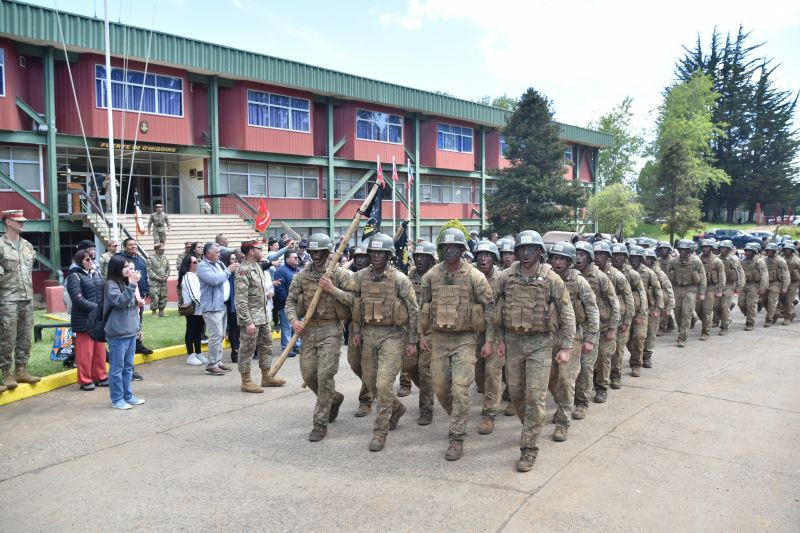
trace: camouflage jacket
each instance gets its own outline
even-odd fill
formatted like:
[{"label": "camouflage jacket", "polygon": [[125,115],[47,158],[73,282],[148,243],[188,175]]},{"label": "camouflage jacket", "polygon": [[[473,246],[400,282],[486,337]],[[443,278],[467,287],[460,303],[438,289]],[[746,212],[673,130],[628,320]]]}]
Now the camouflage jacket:
[{"label": "camouflage jacket", "polygon": [[148,257],[147,262],[147,266],[149,279],[149,283],[165,283],[170,273],[170,268],[169,261],[165,255],[161,255],[153,254]]},{"label": "camouflage jacket", "polygon": [[107,273],[109,261],[114,254],[110,252],[105,252],[98,261],[98,269],[104,277],[107,277]]},{"label": "camouflage jacket", "polygon": [[[407,334],[408,343],[416,343],[418,339],[418,326],[419,308],[416,298],[414,289],[408,277],[389,263],[382,274],[375,273],[373,266],[371,265],[354,274],[348,286],[356,297],[361,297],[363,283],[367,281],[374,282],[389,281],[391,275],[394,280],[394,287],[388,290],[404,303],[408,314],[408,323],[404,327]],[[354,319],[353,326],[353,334],[360,334],[364,327],[363,323],[358,325]],[[431,273],[427,272],[425,276]]]},{"label": "camouflage jacket", "polygon": [[[305,311],[298,309],[298,302],[302,300],[306,308],[311,302],[315,293],[305,294],[303,287],[307,277],[316,285],[324,272],[316,269],[310,261],[294,275],[288,293],[285,309],[290,322],[304,318],[298,315]],[[329,299],[326,305],[332,308],[336,302],[347,307],[352,307],[354,301],[353,288],[353,273],[338,265],[330,276],[335,290],[331,293],[322,292],[320,299]]]},{"label": "camouflage jacket", "polygon": [[35,253],[31,243],[20,237],[17,242],[7,239],[6,235],[1,235],[0,240],[0,301],[24,301],[33,299],[32,278],[32,271],[35,258]]},{"label": "camouflage jacket", "polygon": [[680,257],[675,257],[670,260],[666,272],[673,286],[674,291],[676,286],[683,287],[694,288],[700,293],[706,293],[706,279],[705,270],[702,262],[696,255],[690,254],[687,260],[683,261]]},{"label": "camouflage jacket", "polygon": [[[634,317],[641,318],[646,318],[648,309],[647,293],[641,277],[637,271],[632,268],[630,264],[626,263],[620,271],[624,275],[628,282],[634,295]],[[636,302],[638,294],[638,305]]]},{"label": "camouflage jacket", "polygon": [[[573,307],[576,321],[576,330],[575,341],[580,340],[594,344],[597,343],[600,324],[599,320],[599,312],[595,295],[591,286],[587,280],[578,270],[571,268],[565,280]],[[575,294],[573,297],[571,286],[575,286]]]},{"label": "camouflage jacket", "polygon": [[[712,291],[716,293],[721,293],[724,291],[726,283],[726,275],[725,266],[722,260],[711,252],[708,257],[700,256],[700,259],[703,264],[706,276],[707,291]],[[717,281],[712,281],[715,277]]]},{"label": "camouflage jacket", "polygon": [[631,325],[635,310],[635,304],[632,289],[627,279],[619,270],[608,264],[607,271],[605,272],[615,289],[620,306],[620,325]]},{"label": "camouflage jacket", "polygon": [[155,213],[151,213],[148,222],[148,232],[153,225],[157,228],[162,228],[165,226],[169,226],[170,224],[168,215],[164,212],[159,213],[153,212]]},{"label": "camouflage jacket", "polygon": [[267,294],[269,290],[267,278],[258,263],[243,262],[235,276],[235,287],[234,302],[236,307],[237,323],[242,326],[267,324],[271,317],[267,317],[267,305],[268,301]]},{"label": "camouflage jacket", "polygon": [[[608,275],[603,272],[595,264],[590,264],[586,272],[581,272],[581,274],[588,282],[594,292],[599,311],[600,319],[600,330],[603,331],[610,329],[616,330],[620,323],[621,318],[620,305],[615,289]],[[607,312],[609,316],[605,319],[601,316]]]},{"label": "camouflage jacket", "polygon": [[663,309],[665,304],[663,296],[663,290],[658,275],[651,269],[642,262],[638,269],[634,269],[640,274],[643,286],[648,297],[648,310],[651,312]]}]

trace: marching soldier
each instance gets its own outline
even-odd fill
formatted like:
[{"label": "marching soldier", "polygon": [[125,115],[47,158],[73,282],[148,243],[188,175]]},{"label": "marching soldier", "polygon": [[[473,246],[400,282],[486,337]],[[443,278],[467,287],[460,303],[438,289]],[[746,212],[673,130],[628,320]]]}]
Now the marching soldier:
[{"label": "marching soldier", "polygon": [[112,256],[117,254],[118,250],[118,242],[114,240],[110,240],[107,247],[107,251],[103,254],[98,261],[98,268],[104,278],[107,276],[108,264]]},{"label": "marching soldier", "polygon": [[[479,434],[489,434],[493,432],[495,420],[499,409],[503,388],[503,381],[502,376],[506,358],[500,357],[494,349],[490,356],[485,358],[480,352],[486,341],[485,333],[479,333],[476,345],[475,379],[479,392],[483,394],[481,417],[481,423],[479,429]],[[500,272],[495,263],[500,261],[498,247],[492,241],[482,240],[477,243],[474,250],[476,268],[485,276],[494,293],[496,283]]]},{"label": "marching soldier", "polygon": [[[403,357],[402,371],[408,373],[412,381],[420,388],[419,401],[419,412],[418,425],[429,425],[432,420],[434,397],[433,385],[431,375],[431,364],[432,352],[430,347],[424,350],[417,346],[417,354],[411,357]],[[418,305],[422,300],[423,277],[436,263],[436,248],[430,241],[423,241],[418,243],[414,249],[413,256],[414,264],[409,273],[409,279],[413,287]],[[430,327],[421,334],[429,339],[431,333]]]},{"label": "marching soldier", "polygon": [[733,247],[732,241],[728,240],[724,240],[719,245],[720,254],[719,258],[723,263],[725,270],[725,288],[719,301],[719,310],[720,330],[719,335],[723,336],[726,335],[731,322],[730,314],[732,306],[733,298],[738,298],[744,287],[746,275],[736,254],[732,253]]},{"label": "marching soldier", "polygon": [[783,254],[789,271],[790,283],[789,288],[783,298],[782,310],[783,318],[783,325],[788,325],[793,322],[795,315],[794,308],[800,286],[800,260],[796,249],[790,241],[783,244]]},{"label": "marching soldier", "polygon": [[513,239],[503,238],[498,240],[497,245],[500,256],[500,264],[499,266],[500,270],[504,270],[510,267],[516,259],[514,251],[514,247],[515,243]]},{"label": "marching soldier", "polygon": [[[599,319],[599,330],[598,340],[591,353],[581,353],[581,368],[575,386],[575,409],[572,414],[573,418],[578,419],[584,418],[588,407],[588,399],[591,394],[595,367],[598,359],[602,358],[610,363],[611,357],[616,349],[616,334],[621,318],[619,301],[612,282],[609,278],[598,266],[594,264],[595,254],[593,246],[586,241],[579,241],[575,243],[576,253],[575,267],[588,282],[594,294],[598,309]],[[607,399],[607,390],[598,387],[594,400],[597,403],[604,403]]]},{"label": "marching soldier", "polygon": [[654,343],[661,313],[664,307],[663,290],[658,275],[644,263],[646,250],[639,246],[634,246],[629,252],[631,267],[639,273],[647,296],[647,307],[648,315],[646,323],[644,339],[640,339],[643,343],[638,345],[640,337],[637,337],[637,343],[631,351],[631,358],[632,376],[636,377],[641,372],[640,367],[651,368]]},{"label": "marching soldier", "polygon": [[[648,307],[647,296],[640,274],[628,264],[629,251],[625,245],[616,243],[611,246],[612,265],[624,275],[631,289],[634,303],[633,318],[627,337],[627,344],[622,345],[618,342],[616,351],[612,361],[611,378],[621,385],[622,370],[624,363],[624,354],[626,346],[631,352],[631,362],[639,362],[642,356],[639,351],[639,346],[643,347],[647,332]],[[640,373],[640,366],[632,367],[632,376],[637,378]],[[633,356],[636,349],[638,357]]]},{"label": "marching soldier", "polygon": [[191,249],[192,241],[186,241],[184,251],[180,252],[177,256],[176,261],[176,271],[180,272],[181,265],[185,257],[191,253]]},{"label": "marching soldier", "polygon": [[775,243],[769,243],[766,247],[766,257],[765,261],[768,275],[769,283],[766,293],[763,297],[765,301],[766,313],[764,327],[769,327],[777,321],[777,304],[779,299],[785,297],[788,291],[791,279],[788,267],[786,261],[778,253],[779,245]]},{"label": "marching soldier", "polygon": [[[362,365],[362,345],[356,346],[352,343],[354,337],[352,320],[347,323],[348,329],[348,345],[347,350],[348,362],[352,370],[362,383],[358,398],[359,406],[355,412],[354,417],[364,417],[370,413],[373,399],[366,381],[364,380]],[[353,272],[357,272],[369,266],[369,255],[367,252],[366,245],[362,243],[356,246],[353,251],[353,259],[350,269]]]},{"label": "marching soldier", "polygon": [[[438,255],[441,262],[428,271],[422,280],[422,306],[420,326],[420,347],[424,350],[432,349],[431,375],[436,397],[450,417],[449,430],[449,445],[444,458],[450,461],[461,459],[470,403],[469,390],[474,380],[478,334],[485,331],[486,341],[480,352],[482,357],[488,359],[493,355],[494,329],[491,323],[494,306],[491,287],[485,276],[461,257],[469,249],[463,231],[452,228],[443,231],[438,244]],[[423,333],[431,330],[433,334],[429,337]],[[494,367],[494,361],[489,365]]]},{"label": "marching soldier", "polygon": [[714,306],[722,297],[725,290],[726,282],[726,271],[725,266],[721,259],[714,254],[713,250],[718,248],[716,241],[709,239],[704,239],[701,244],[701,250],[700,259],[703,264],[706,278],[706,288],[705,299],[696,303],[696,312],[700,318],[702,326],[700,340],[704,341],[708,339],[712,323]]},{"label": "marching soldier", "polygon": [[[570,242],[556,242],[550,249],[550,264],[554,270],[565,283],[568,292],[575,317],[576,331],[569,361],[559,364],[555,359],[559,351],[559,347],[554,346],[552,351],[553,361],[550,368],[548,388],[556,404],[556,409],[553,419],[556,427],[553,438],[557,442],[562,442],[567,440],[573,403],[575,403],[576,381],[582,370],[584,357],[592,368],[595,362],[591,358],[595,351],[599,328],[599,313],[595,295],[588,281],[572,266],[575,262],[576,249]],[[580,419],[585,418],[586,406],[576,406],[575,411],[581,410],[583,414],[573,418]]]},{"label": "marching soldier", "polygon": [[[670,243],[665,241],[659,241],[656,247],[657,260],[655,263],[660,271],[665,275],[664,277],[668,283],[668,299],[665,298],[665,307],[659,319],[659,327],[657,337],[669,332],[674,331],[675,323],[673,315],[673,311],[675,307],[675,297],[674,290],[667,274],[669,262],[672,258],[672,247]],[[662,289],[664,288],[664,284],[662,280]]]},{"label": "marching soldier", "polygon": [[535,231],[525,230],[516,235],[515,251],[519,260],[502,272],[498,280],[495,298],[499,330],[496,350],[500,357],[507,356],[506,368],[510,395],[523,426],[520,441],[521,454],[516,466],[519,472],[531,471],[538,453],[537,441],[545,420],[545,400],[554,347],[558,348],[554,362],[561,365],[570,361],[575,333],[575,318],[568,291],[563,280],[546,264],[540,264],[540,258],[544,253],[544,245],[540,235]]},{"label": "marching soldier", "polygon": [[[2,212],[2,219],[6,231],[0,238],[0,370],[3,376],[0,392],[18,387],[18,383],[36,384],[41,378],[28,374],[27,363],[30,355],[34,317],[33,306],[32,270],[35,257],[33,246],[20,236],[26,220],[22,210],[7,210]],[[16,365],[13,376],[11,371],[12,362]]]},{"label": "marching soldier", "polygon": [[678,332],[677,347],[684,347],[686,342],[687,334],[692,318],[697,300],[704,300],[706,291],[706,277],[702,261],[692,253],[693,243],[685,239],[680,239],[677,244],[679,257],[671,259],[668,265],[667,274],[673,286],[676,302],[675,313],[678,326]]},{"label": "marching soldier", "polygon": [[163,245],[166,241],[166,232],[165,227],[170,230],[171,227],[168,215],[163,210],[163,205],[160,203],[155,203],[155,212],[151,213],[148,222],[148,232],[151,232],[151,228],[155,228],[152,231],[154,239],[154,244],[162,243]]},{"label": "marching soldier", "polygon": [[[310,442],[318,442],[325,438],[328,424],[336,420],[344,396],[336,391],[334,377],[338,370],[342,332],[342,322],[350,318],[349,308],[353,305],[351,273],[337,265],[330,277],[324,275],[329,262],[332,245],[329,235],[317,232],[309,237],[307,249],[312,260],[295,275],[290,286],[286,304],[287,317],[294,331],[303,336],[299,363],[302,376],[306,384],[317,396],[313,419],[313,428],[308,437]],[[324,289],[313,315],[309,321],[304,319],[318,286]]]},{"label": "marching soldier", "polygon": [[164,312],[167,302],[167,282],[170,272],[170,267],[168,259],[164,256],[164,245],[161,243],[154,245],[155,254],[149,257],[147,261],[147,272],[149,277],[148,282],[151,301],[150,308],[153,315],[157,313],[159,317],[164,317]]},{"label": "marching soldier", "polygon": [[761,246],[757,243],[747,243],[744,250],[745,256],[741,261],[741,266],[745,274],[745,284],[743,290],[740,294],[738,300],[738,305],[741,311],[746,316],[745,331],[750,331],[754,329],[756,315],[757,303],[762,295],[766,292],[769,282],[769,278],[765,262],[760,254]]}]

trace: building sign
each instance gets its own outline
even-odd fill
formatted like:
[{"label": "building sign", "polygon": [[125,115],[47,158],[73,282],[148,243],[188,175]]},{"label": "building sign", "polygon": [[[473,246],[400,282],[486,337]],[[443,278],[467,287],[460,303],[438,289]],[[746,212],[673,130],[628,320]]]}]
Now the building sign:
[{"label": "building sign", "polygon": [[[126,144],[122,145],[119,143],[114,143],[114,149],[122,149],[130,151],[137,150],[135,151],[168,153],[177,153],[177,147],[173,146],[152,145],[144,144],[135,144],[135,148],[133,144]],[[98,142],[96,147],[103,148],[108,148],[108,142]]]}]

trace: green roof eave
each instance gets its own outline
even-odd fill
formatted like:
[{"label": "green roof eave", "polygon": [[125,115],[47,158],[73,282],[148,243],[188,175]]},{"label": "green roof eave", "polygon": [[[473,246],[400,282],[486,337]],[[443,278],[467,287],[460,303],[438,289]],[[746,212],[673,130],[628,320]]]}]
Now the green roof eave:
[{"label": "green roof eave", "polygon": [[561,139],[568,142],[572,142],[588,146],[600,148],[611,148],[614,144],[613,136],[609,134],[577,126],[559,123],[560,129],[560,135]]}]

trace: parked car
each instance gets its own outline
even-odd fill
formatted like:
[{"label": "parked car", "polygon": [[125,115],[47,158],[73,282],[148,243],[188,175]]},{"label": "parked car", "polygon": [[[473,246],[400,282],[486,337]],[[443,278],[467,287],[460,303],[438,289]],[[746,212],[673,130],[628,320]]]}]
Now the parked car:
[{"label": "parked car", "polygon": [[752,242],[761,243],[761,237],[745,231],[737,229],[712,229],[704,234],[694,237],[695,242],[699,242],[703,239],[713,239],[718,241],[727,240],[731,240],[736,248],[742,249],[747,243]]},{"label": "parked car", "polygon": [[769,231],[759,230],[755,230],[747,232],[754,236],[759,238],[759,241],[765,237],[768,239],[772,239],[774,237],[774,233]]}]

